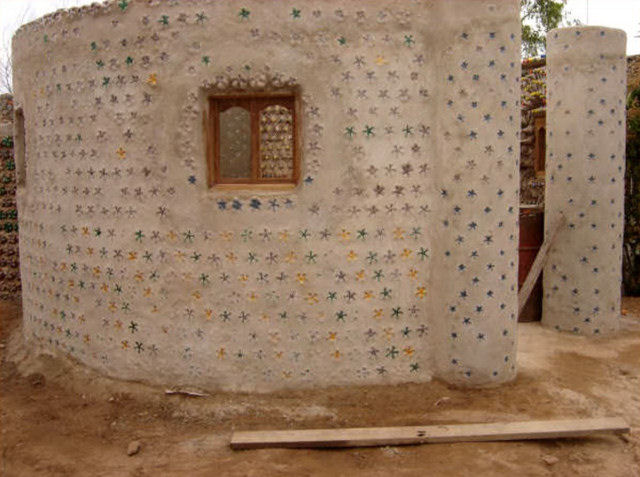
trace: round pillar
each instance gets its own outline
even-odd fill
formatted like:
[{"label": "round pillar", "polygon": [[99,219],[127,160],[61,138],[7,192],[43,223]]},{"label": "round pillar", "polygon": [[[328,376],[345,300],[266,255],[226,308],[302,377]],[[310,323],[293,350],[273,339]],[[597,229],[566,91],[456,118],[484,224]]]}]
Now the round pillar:
[{"label": "round pillar", "polygon": [[609,333],[617,330],[620,306],[624,195],[625,126],[626,64],[626,35],[622,30],[582,26],[552,30],[547,37],[547,128],[545,229],[547,234],[552,223],[562,214],[568,219],[556,237],[544,269],[543,326],[588,335]]},{"label": "round pillar", "polygon": [[[434,155],[433,179],[438,188],[434,210],[432,290],[439,290],[433,297],[433,341],[436,375],[448,382],[468,386],[483,386],[511,380],[516,375],[517,278],[520,100],[520,24],[518,2],[500,2],[500,8],[473,3],[455,37],[441,39],[448,44],[437,68],[441,73],[436,151]],[[493,23],[472,33],[472,23],[489,9]],[[448,2],[440,2],[441,8],[455,8]],[[451,18],[460,19],[459,11],[451,13]]]}]

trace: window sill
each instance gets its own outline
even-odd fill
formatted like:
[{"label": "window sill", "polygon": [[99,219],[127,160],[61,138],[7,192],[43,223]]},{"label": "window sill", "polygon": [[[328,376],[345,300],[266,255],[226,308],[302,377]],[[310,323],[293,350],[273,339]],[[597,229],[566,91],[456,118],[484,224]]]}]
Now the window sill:
[{"label": "window sill", "polygon": [[252,191],[289,191],[294,190],[297,186],[297,184],[289,183],[279,183],[269,184],[265,183],[253,184],[215,184],[210,190],[217,191],[215,190],[224,191],[235,190],[251,192]]}]

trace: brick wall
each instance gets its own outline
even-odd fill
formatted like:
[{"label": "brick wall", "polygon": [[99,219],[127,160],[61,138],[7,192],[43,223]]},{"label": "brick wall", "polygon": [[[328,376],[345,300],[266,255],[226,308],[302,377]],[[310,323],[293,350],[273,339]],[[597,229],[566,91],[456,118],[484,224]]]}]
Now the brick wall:
[{"label": "brick wall", "polygon": [[15,194],[16,190],[14,152],[13,154],[13,126],[12,122],[13,114],[13,103],[10,95],[0,95],[0,102],[0,299],[4,300],[18,298],[20,294],[20,284],[18,238],[18,224]]}]

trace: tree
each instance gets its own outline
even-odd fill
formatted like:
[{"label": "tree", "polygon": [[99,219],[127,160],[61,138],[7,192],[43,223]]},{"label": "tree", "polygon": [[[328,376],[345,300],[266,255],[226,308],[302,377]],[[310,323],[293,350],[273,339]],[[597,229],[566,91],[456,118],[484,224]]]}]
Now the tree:
[{"label": "tree", "polygon": [[623,253],[623,282],[625,295],[640,296],[640,84],[636,83],[627,96],[627,128],[625,186],[625,223]]},{"label": "tree", "polygon": [[33,14],[28,4],[27,4],[15,18],[13,22],[8,24],[1,33],[0,50],[0,93],[13,93],[12,82],[12,78],[13,72],[12,68],[11,47],[11,39],[14,32],[18,27],[33,18]]},{"label": "tree", "polygon": [[1,32],[0,45],[0,94],[5,93],[13,93],[12,84],[12,72],[11,49],[11,36],[8,29],[6,29]]},{"label": "tree", "polygon": [[566,5],[566,0],[520,0],[521,10],[522,34],[522,43],[523,55],[529,57],[539,56],[545,52],[546,44],[546,33],[550,30],[559,26],[562,22],[570,23],[568,16],[564,9]]},{"label": "tree", "polygon": [[0,58],[0,94],[5,92],[10,94],[13,92],[12,85],[12,69],[11,58],[7,56],[6,58]]},{"label": "tree", "polygon": [[[52,0],[47,3],[45,7],[40,6],[37,10],[33,10],[29,2],[24,2],[23,6],[18,10],[14,8],[10,10],[15,12],[13,21],[6,23],[4,28],[0,33],[0,93],[12,93],[12,78],[11,39],[16,30],[23,24],[33,20],[38,16],[54,11],[60,8],[68,8],[90,3],[92,0]],[[3,7],[2,15],[7,15]],[[8,7],[6,11],[10,11]]]}]

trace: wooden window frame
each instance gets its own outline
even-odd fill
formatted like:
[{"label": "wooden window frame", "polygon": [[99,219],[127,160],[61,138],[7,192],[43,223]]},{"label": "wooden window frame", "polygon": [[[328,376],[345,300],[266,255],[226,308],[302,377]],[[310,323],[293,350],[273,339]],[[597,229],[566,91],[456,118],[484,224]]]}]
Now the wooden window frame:
[{"label": "wooden window frame", "polygon": [[534,171],[537,178],[545,178],[546,140],[546,116],[545,112],[539,112],[534,114],[533,119],[534,144],[533,153],[533,159]]},{"label": "wooden window frame", "polygon": [[[299,96],[295,91],[262,93],[244,93],[214,94],[208,96],[208,117],[205,116],[206,144],[208,171],[207,183],[209,187],[258,189],[281,188],[289,188],[298,184],[300,175],[300,154],[299,133],[300,105]],[[293,151],[293,170],[291,178],[259,178],[260,147],[260,134],[259,113],[265,108],[273,105],[279,105],[290,109],[292,113]],[[220,173],[220,143],[219,139],[220,125],[220,113],[234,106],[239,106],[249,110],[251,123],[251,178],[236,178],[222,177]]]}]

